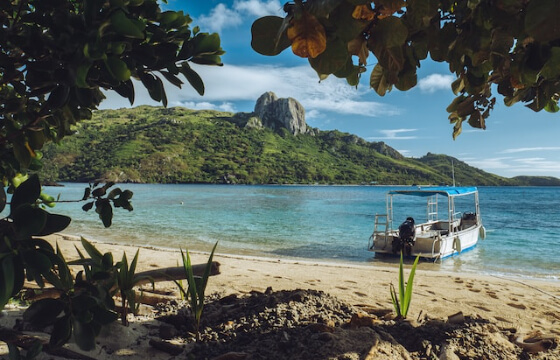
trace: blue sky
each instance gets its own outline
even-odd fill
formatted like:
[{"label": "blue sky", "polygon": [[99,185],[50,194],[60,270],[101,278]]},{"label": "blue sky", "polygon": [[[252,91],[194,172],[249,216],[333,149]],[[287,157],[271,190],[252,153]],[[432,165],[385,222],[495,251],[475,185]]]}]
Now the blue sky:
[{"label": "blue sky", "polygon": [[[375,63],[370,64],[357,89],[346,84],[344,80],[331,77],[321,82],[306,60],[296,57],[289,48],[277,57],[262,56],[251,49],[250,26],[256,18],[267,15],[283,15],[281,2],[276,0],[192,1],[169,0],[167,5],[162,4],[163,9],[182,10],[190,15],[203,32],[219,32],[225,54],[222,58],[224,67],[196,67],[206,86],[206,95],[200,96],[187,84],[181,89],[166,85],[169,107],[180,106],[192,109],[213,109],[236,112],[251,112],[258,97],[265,92],[273,91],[280,97],[294,97],[306,108],[306,120],[309,125],[324,130],[339,130],[357,135],[369,141],[383,141],[407,157],[420,157],[429,152],[450,155],[486,171],[508,177],[519,175],[542,175],[560,177],[560,123],[559,114],[536,113],[519,104],[507,108],[499,96],[495,108],[487,122],[487,130],[474,129],[465,124],[462,133],[456,140],[452,140],[452,128],[447,117],[446,107],[454,98],[450,85],[454,78],[445,64],[425,61],[418,73],[418,85],[405,93],[395,89],[383,97],[378,96],[368,85],[369,73]],[[101,108],[114,108],[131,107],[127,101],[109,93]],[[138,85],[135,106],[145,104],[156,105]],[[370,54],[369,61],[374,62],[375,58]]]}]

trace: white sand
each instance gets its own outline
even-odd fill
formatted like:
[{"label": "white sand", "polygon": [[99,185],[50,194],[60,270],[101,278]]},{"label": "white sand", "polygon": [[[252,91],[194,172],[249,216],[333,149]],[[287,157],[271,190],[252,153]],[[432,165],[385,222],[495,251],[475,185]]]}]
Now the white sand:
[{"label": "white sand", "polygon": [[[434,318],[444,318],[460,311],[467,315],[479,315],[503,327],[517,328],[521,333],[537,329],[552,335],[560,335],[560,281],[543,281],[454,273],[446,273],[418,269],[414,281],[414,290],[409,315],[412,319],[422,314]],[[211,277],[206,293],[216,292],[223,295],[248,293],[252,290],[264,291],[269,286],[274,290],[307,289],[321,290],[354,305],[362,304],[381,309],[392,309],[389,287],[389,283],[398,284],[398,267],[380,267],[376,265],[349,265],[234,256],[220,253],[219,246],[214,260],[219,262],[221,274]],[[171,250],[141,248],[137,271],[176,266],[181,263],[179,250]],[[51,236],[49,241],[57,241],[68,261],[76,256],[75,245],[81,248],[80,241],[69,236]],[[101,252],[112,251],[115,259],[120,259],[124,250],[130,262],[136,251],[137,247],[94,243]],[[121,354],[127,359],[144,358],[149,354],[154,359],[167,359],[171,356],[151,349],[128,350]],[[135,337],[149,335],[149,327],[134,324],[130,332],[130,344],[134,343]],[[208,253],[190,253],[194,264],[205,263],[208,257]],[[172,282],[157,283],[156,288],[176,289]],[[89,353],[93,358],[103,358],[103,353]],[[4,315],[0,322],[7,326],[8,317]],[[405,276],[408,277],[410,266],[405,267]],[[120,342],[126,346],[126,339],[121,337]],[[114,358],[120,353],[116,352],[109,358]]]}]

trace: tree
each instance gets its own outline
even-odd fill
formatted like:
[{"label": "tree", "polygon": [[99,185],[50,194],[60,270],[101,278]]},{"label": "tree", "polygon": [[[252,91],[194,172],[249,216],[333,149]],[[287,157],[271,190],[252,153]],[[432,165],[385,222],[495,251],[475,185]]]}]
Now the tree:
[{"label": "tree", "polygon": [[189,64],[222,65],[220,57],[223,53],[218,35],[200,32],[198,27],[190,28],[192,19],[181,11],[168,11],[162,12],[156,0],[13,0],[0,2],[0,175],[5,181],[17,173],[36,169],[41,166],[40,150],[46,141],[60,141],[63,137],[72,133],[72,125],[81,120],[89,118],[105,97],[102,90],[113,91],[133,102],[135,97],[133,78],[147,88],[152,99],[167,105],[166,94],[161,77],[179,88],[183,83],[177,75],[182,74],[200,95],[204,94],[204,83]]},{"label": "tree", "polygon": [[461,133],[463,121],[467,121],[470,126],[483,129],[496,100],[493,91],[503,96],[504,103],[508,106],[521,102],[534,111],[557,112],[560,89],[560,27],[556,21],[560,16],[560,2],[545,0],[457,0],[297,0],[284,6],[286,17],[267,16],[256,20],[252,27],[252,48],[263,55],[275,56],[290,46],[295,55],[309,59],[310,64],[322,80],[330,75],[346,79],[350,85],[357,86],[362,74],[367,71],[366,64],[376,63],[370,74],[369,85],[382,97],[394,87],[404,92],[417,85],[417,69],[429,56],[434,61],[448,63],[450,71],[457,76],[451,87],[456,97],[447,109],[450,122],[454,124],[453,138]]},{"label": "tree", "polygon": [[[222,65],[220,57],[223,53],[218,34],[201,33],[198,27],[190,27],[192,19],[181,11],[161,11],[156,0],[13,0],[0,2],[0,179],[4,185],[0,187],[0,212],[7,204],[5,185],[12,194],[8,216],[0,222],[0,309],[23,287],[24,279],[33,280],[42,287],[46,280],[60,291],[60,299],[37,302],[26,311],[27,318],[44,325],[54,323],[50,346],[64,345],[73,332],[79,346],[88,350],[95,346],[94,339],[101,326],[114,320],[113,301],[107,297],[107,291],[92,285],[78,273],[74,283],[62,254],[40,237],[64,230],[70,222],[70,217],[51,214],[44,209],[55,202],[53,198],[43,193],[37,175],[26,176],[41,168],[41,148],[49,141],[57,142],[72,133],[72,125],[91,116],[105,97],[103,91],[114,91],[134,103],[134,79],[147,89],[152,99],[168,105],[162,77],[174,86],[181,87],[180,73],[200,95],[204,94],[204,82],[189,64]],[[113,206],[131,210],[131,191],[117,189],[106,191],[114,184],[110,183],[100,187],[87,188],[83,200],[92,200],[82,207],[86,211],[94,207],[106,227],[111,225]],[[111,253],[99,256],[100,266],[113,266]],[[85,259],[81,262],[88,266],[92,260]]]}]

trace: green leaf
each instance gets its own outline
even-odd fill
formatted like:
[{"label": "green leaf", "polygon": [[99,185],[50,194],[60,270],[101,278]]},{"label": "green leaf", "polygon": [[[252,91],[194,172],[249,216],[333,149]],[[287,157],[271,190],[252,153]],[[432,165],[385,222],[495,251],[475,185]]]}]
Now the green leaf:
[{"label": "green leaf", "polygon": [[401,312],[403,316],[405,316],[405,312],[404,310],[406,306],[403,302],[404,300],[405,289],[404,282],[404,271],[403,258],[403,254],[402,249],[400,254],[399,275],[399,298],[401,301]]},{"label": "green leaf", "polygon": [[47,326],[53,324],[56,320],[59,314],[65,309],[65,304],[62,300],[47,298],[46,299],[42,299],[35,302],[30,305],[23,314],[24,321],[28,322],[34,325],[42,327],[43,326]]},{"label": "green leaf", "polygon": [[113,214],[113,210],[111,204],[107,201],[99,201],[97,202],[96,203],[96,212],[98,212],[99,216],[99,217],[102,221],[103,225],[107,228],[111,226],[112,222]]},{"label": "green leaf", "polygon": [[392,86],[388,83],[385,76],[385,72],[382,66],[378,64],[376,64],[370,75],[370,85],[376,92],[380,96],[384,96],[387,92],[391,90]]},{"label": "green leaf", "polygon": [[122,190],[120,188],[116,188],[112,190],[111,190],[107,197],[109,199],[114,199],[122,193]]},{"label": "green leaf", "polygon": [[550,51],[550,57],[543,66],[540,71],[539,75],[547,79],[554,79],[560,76],[560,47],[552,47]]},{"label": "green leaf", "polygon": [[71,320],[70,316],[64,316],[55,321],[49,342],[49,345],[54,348],[60,347],[67,343],[70,339],[72,333],[72,329]]},{"label": "green leaf", "polygon": [[525,31],[537,41],[540,42],[546,42],[555,40],[560,38],[560,26],[558,26],[558,20],[560,17],[560,2],[547,0],[533,0],[528,2],[525,12],[525,17],[524,21]]},{"label": "green leaf", "polygon": [[12,292],[10,297],[16,296],[24,286],[25,276],[25,271],[23,262],[20,256],[14,256],[12,260],[13,272],[13,287]]},{"label": "green leaf", "polygon": [[34,207],[28,204],[23,205],[18,207],[13,216],[14,224],[17,232],[18,238],[22,239],[31,236],[41,234],[47,222],[48,213],[44,210],[40,208]]},{"label": "green leaf", "polygon": [[212,250],[206,265],[204,273],[202,277],[202,282],[201,291],[200,291],[202,295],[201,305],[203,304],[204,296],[204,294],[208,281],[211,271],[213,258],[218,242],[216,242]]},{"label": "green leaf", "polygon": [[72,300],[72,310],[74,314],[76,314],[86,312],[92,309],[98,305],[98,301],[95,297],[88,295],[82,294],[75,296]]},{"label": "green leaf", "polygon": [[13,256],[9,255],[0,260],[1,261],[0,268],[0,309],[2,309],[7,303],[11,297],[13,292],[14,286],[14,282],[15,272],[14,265]]},{"label": "green leaf", "polygon": [[72,321],[74,332],[74,336],[76,343],[81,350],[89,351],[95,349],[95,332],[91,324],[87,323],[83,323],[77,320]]},{"label": "green leaf", "polygon": [[403,73],[399,74],[399,78],[395,86],[398,90],[402,91],[406,91],[416,86],[417,82],[417,77],[416,68],[412,68],[411,70]]},{"label": "green leaf", "polygon": [[92,196],[97,197],[104,196],[106,193],[106,189],[104,187],[100,187],[93,190],[92,195]]},{"label": "green leaf", "polygon": [[144,39],[144,34],[143,30],[137,26],[137,23],[128,18],[124,12],[120,9],[115,11],[111,17],[111,21],[110,22],[112,27],[115,31],[117,33],[124,36],[137,39]]},{"label": "green leaf", "polygon": [[548,101],[544,108],[546,112],[555,113],[559,111],[560,111],[560,107],[558,106],[558,102],[552,99]]},{"label": "green leaf", "polygon": [[216,33],[209,34],[205,33],[198,33],[193,40],[194,41],[193,52],[193,56],[204,55],[212,55],[221,50],[220,45],[220,36]]},{"label": "green leaf", "polygon": [[413,286],[413,282],[417,265],[419,260],[420,256],[418,255],[415,260],[411,269],[407,283],[403,301],[402,300],[403,306],[403,316],[406,317],[410,306],[412,296]]},{"label": "green leaf", "polygon": [[180,70],[187,80],[191,85],[201,96],[204,95],[205,89],[204,84],[202,80],[198,74],[186,63],[183,63],[181,68]]},{"label": "green leaf", "polygon": [[127,80],[129,81],[120,82],[122,83],[117,87],[113,89],[120,95],[128,99],[131,105],[134,103],[135,97],[135,93],[133,84],[131,80]]},{"label": "green leaf", "polygon": [[2,212],[6,206],[7,200],[6,192],[4,186],[0,186],[0,212]]},{"label": "green leaf", "polygon": [[87,187],[86,189],[85,187],[83,198],[82,196],[82,200],[86,200],[90,197],[91,193],[91,188]]},{"label": "green leaf", "polygon": [[326,17],[332,12],[336,9],[337,11],[340,5],[345,0],[316,0],[314,1],[310,1],[307,5],[308,5],[307,10],[312,14],[317,17]]},{"label": "green leaf", "polygon": [[194,57],[193,57],[190,61],[197,64],[202,65],[218,66],[222,66],[223,64],[219,55],[199,55]]},{"label": "green leaf", "polygon": [[331,21],[336,25],[336,36],[346,42],[350,41],[361,35],[365,28],[370,22],[366,20],[361,20],[353,18],[352,14],[355,8],[355,4],[351,4],[346,1],[339,5],[335,11],[330,14],[329,19]]},{"label": "green leaf", "polygon": [[39,274],[43,274],[49,272],[53,265],[49,258],[38,250],[29,250],[22,253],[23,258],[25,261],[27,268],[32,268],[36,270]]},{"label": "green leaf", "polygon": [[47,213],[46,223],[42,230],[35,235],[39,236],[43,236],[48,235],[59,232],[67,228],[71,222],[71,218],[67,216]]},{"label": "green leaf", "polygon": [[160,71],[160,73],[164,76],[166,80],[175,86],[179,88],[181,88],[181,87],[183,83],[178,77],[167,71]]},{"label": "green leaf", "polygon": [[158,19],[159,17],[159,22],[164,25],[168,25],[173,22],[176,21],[179,16],[179,13],[174,11],[166,11],[159,14]]},{"label": "green leaf", "polygon": [[346,78],[351,75],[354,71],[354,65],[351,57],[348,57],[347,60],[346,64],[335,72],[334,71],[333,75],[339,78]]},{"label": "green leaf", "polygon": [[59,85],[50,93],[48,98],[47,101],[48,106],[55,109],[61,107],[67,102],[70,90],[70,88],[66,86]]},{"label": "green leaf", "polygon": [[102,325],[107,325],[117,320],[118,318],[118,314],[114,311],[106,309],[100,306],[98,306],[90,310],[94,313],[93,314],[94,321]]},{"label": "green leaf", "polygon": [[33,345],[31,347],[27,349],[26,358],[27,359],[34,359],[41,353],[43,349],[43,345],[41,339],[37,339],[32,342]]},{"label": "green leaf", "polygon": [[87,211],[91,210],[94,204],[93,200],[92,202],[87,203],[82,206],[82,210],[87,212]]},{"label": "green leaf", "polygon": [[13,215],[14,211],[22,204],[34,204],[39,197],[41,192],[41,186],[37,175],[31,175],[27,180],[22,183],[17,187],[11,200],[11,214]]},{"label": "green leaf", "polygon": [[12,360],[21,360],[22,358],[18,346],[12,343],[8,342],[7,345],[8,345],[9,353],[9,359]]},{"label": "green leaf", "polygon": [[103,256],[95,247],[93,244],[88,241],[83,237],[81,237],[81,241],[82,245],[87,253],[95,263],[101,264]]},{"label": "green leaf", "polygon": [[279,54],[291,45],[291,44],[286,34],[287,25],[284,19],[276,16],[266,16],[256,20],[252,25],[251,30],[252,37],[251,46],[257,53],[267,56],[274,56]]},{"label": "green leaf", "polygon": [[112,76],[119,81],[128,81],[131,76],[131,72],[128,67],[126,63],[118,58],[113,56],[109,56],[105,61],[107,68]]},{"label": "green leaf", "polygon": [[396,47],[400,47],[405,44],[408,36],[408,30],[400,18],[393,16],[388,17],[380,20],[373,28],[371,32],[371,40],[374,44],[378,44],[386,48]]},{"label": "green leaf", "polygon": [[328,41],[326,50],[314,58],[310,58],[308,59],[311,66],[318,74],[333,74],[343,68],[344,68],[347,63],[349,56],[347,49],[347,45],[337,38],[336,40]]}]

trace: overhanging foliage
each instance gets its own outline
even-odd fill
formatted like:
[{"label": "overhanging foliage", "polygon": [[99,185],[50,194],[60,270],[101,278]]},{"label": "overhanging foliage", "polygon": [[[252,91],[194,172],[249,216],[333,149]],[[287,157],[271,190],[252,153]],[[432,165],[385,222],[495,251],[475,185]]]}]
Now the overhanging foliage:
[{"label": "overhanging foliage", "polygon": [[451,87],[457,97],[447,109],[455,138],[461,133],[463,122],[467,121],[470,126],[483,129],[496,100],[493,92],[499,93],[508,107],[520,101],[534,111],[557,112],[560,87],[560,2],[545,0],[462,0],[456,1],[442,0],[298,0],[285,4],[286,18],[267,16],[255,21],[252,29],[254,50],[264,55],[274,56],[290,46],[296,55],[308,58],[311,66],[322,80],[331,74],[346,79],[350,85],[356,86],[367,65],[375,64],[370,74],[370,86],[382,97],[394,87],[403,92],[417,85],[417,70],[428,57],[437,62],[446,62],[456,78]]}]

